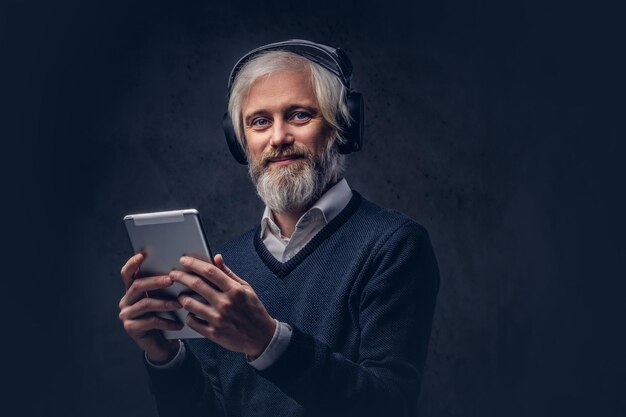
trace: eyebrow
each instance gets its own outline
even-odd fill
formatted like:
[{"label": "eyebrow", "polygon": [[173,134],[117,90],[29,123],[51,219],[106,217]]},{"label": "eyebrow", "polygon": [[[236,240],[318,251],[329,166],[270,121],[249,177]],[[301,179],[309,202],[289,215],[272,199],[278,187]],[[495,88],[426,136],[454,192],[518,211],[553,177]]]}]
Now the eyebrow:
[{"label": "eyebrow", "polygon": [[[315,116],[319,113],[319,109],[317,106],[308,104],[292,104],[281,110],[284,113],[289,113],[295,110],[303,110],[308,112]],[[244,117],[244,122],[247,126],[251,123],[252,119],[258,116],[262,115],[266,115],[271,112],[263,109],[259,109],[252,112],[245,116]]]}]

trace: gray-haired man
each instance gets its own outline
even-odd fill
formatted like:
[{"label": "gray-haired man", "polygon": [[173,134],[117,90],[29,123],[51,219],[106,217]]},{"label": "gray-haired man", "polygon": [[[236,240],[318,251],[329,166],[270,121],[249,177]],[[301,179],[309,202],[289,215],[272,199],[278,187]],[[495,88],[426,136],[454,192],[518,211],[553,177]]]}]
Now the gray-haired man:
[{"label": "gray-haired man", "polygon": [[[245,416],[348,415],[414,415],[439,281],[437,264],[426,229],[399,213],[378,207],[351,190],[343,177],[346,143],[355,151],[354,124],[361,115],[353,113],[355,96],[349,88],[350,65],[346,55],[324,45],[295,40],[266,46],[247,54],[235,67],[229,87],[229,130],[236,143],[228,143],[239,161],[248,160],[250,175],[266,208],[259,226],[225,245],[211,264],[185,257],[180,263],[194,274],[177,271],[161,277],[136,277],[142,255],[132,257],[121,270],[127,291],[120,303],[120,317],[127,332],[144,351],[152,389],[161,415]],[[186,323],[207,338],[182,342],[164,340],[161,330],[181,327],[154,314],[182,307],[190,312]],[[168,286],[175,282],[183,283],[207,300],[206,304],[184,295],[175,302],[144,298],[144,292]]]}]

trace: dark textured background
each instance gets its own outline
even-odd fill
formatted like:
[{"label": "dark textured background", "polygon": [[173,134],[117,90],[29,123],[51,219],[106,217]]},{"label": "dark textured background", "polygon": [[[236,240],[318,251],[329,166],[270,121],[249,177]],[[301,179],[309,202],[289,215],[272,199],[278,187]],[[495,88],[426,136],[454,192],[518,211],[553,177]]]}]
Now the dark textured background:
[{"label": "dark textured background", "polygon": [[14,415],[150,416],[155,414],[138,350],[125,335],[117,318],[117,304],[123,290],[118,271],[130,252],[120,218],[130,212],[195,207],[201,212],[213,247],[258,224],[262,209],[244,170],[230,158],[220,127],[229,70],[239,56],[260,44],[297,37],[344,47],[355,64],[353,84],[366,98],[366,145],[364,151],[348,158],[347,180],[370,200],[406,213],[428,228],[439,260],[442,280],[420,404],[423,416],[624,416],[625,338],[623,212],[623,44],[618,11],[607,7],[543,2],[510,5],[505,2],[363,2],[298,3],[122,2],[56,2],[4,1],[1,10],[3,120],[2,126],[5,241],[12,250],[4,263],[6,287],[3,362],[7,364],[10,389],[3,406]]}]

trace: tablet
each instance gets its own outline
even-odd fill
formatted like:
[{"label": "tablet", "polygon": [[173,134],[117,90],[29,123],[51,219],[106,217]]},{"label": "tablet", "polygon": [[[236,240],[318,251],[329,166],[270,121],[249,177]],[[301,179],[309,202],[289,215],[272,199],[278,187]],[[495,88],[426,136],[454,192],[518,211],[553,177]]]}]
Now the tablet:
[{"label": "tablet", "polygon": [[[193,209],[135,214],[127,215],[123,219],[134,253],[143,253],[145,258],[141,266],[141,276],[167,275],[172,270],[186,270],[179,262],[180,256],[187,255],[211,263],[213,258],[205,237],[204,231],[197,210]],[[173,312],[162,312],[156,313],[161,317],[186,324],[183,329],[176,331],[162,331],[167,339],[200,338],[204,337],[188,326],[185,321],[188,311],[180,309]],[[174,298],[182,293],[189,293],[204,302],[197,294],[192,292],[189,288],[179,283],[175,283],[171,286],[151,293],[156,297]]]}]

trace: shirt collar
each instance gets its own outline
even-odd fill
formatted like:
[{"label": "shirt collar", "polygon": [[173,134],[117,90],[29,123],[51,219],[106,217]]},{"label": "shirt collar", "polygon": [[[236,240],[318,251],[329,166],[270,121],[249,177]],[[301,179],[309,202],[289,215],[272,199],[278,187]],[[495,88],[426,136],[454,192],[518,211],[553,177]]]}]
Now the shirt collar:
[{"label": "shirt collar", "polygon": [[[344,178],[325,192],[319,200],[306,212],[302,216],[299,221],[314,214],[313,212],[319,212],[326,225],[333,219],[346,207],[352,196],[352,192],[345,178]],[[263,237],[267,228],[269,228],[277,235],[283,237],[278,227],[275,223],[270,209],[266,205],[261,222],[261,237]]]}]

